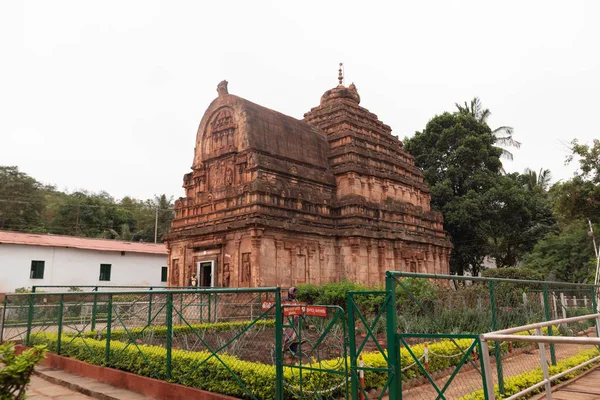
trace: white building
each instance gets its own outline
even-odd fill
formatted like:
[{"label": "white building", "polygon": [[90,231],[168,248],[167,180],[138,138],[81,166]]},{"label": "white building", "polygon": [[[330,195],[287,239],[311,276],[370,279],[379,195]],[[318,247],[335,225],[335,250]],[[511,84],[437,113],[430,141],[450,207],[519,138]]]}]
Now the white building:
[{"label": "white building", "polygon": [[0,231],[0,292],[13,292],[16,288],[46,285],[56,285],[73,287],[92,285],[167,286],[167,250],[164,244],[143,243],[53,235],[47,235]]}]

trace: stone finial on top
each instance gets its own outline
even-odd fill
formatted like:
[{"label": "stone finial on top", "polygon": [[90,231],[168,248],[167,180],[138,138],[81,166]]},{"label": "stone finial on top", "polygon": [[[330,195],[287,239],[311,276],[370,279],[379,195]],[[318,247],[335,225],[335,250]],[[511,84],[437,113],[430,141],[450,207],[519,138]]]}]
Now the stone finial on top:
[{"label": "stone finial on top", "polygon": [[224,80],[220,82],[217,87],[217,91],[219,96],[223,95],[228,94],[228,81],[226,80]]},{"label": "stone finial on top", "polygon": [[343,73],[342,66],[343,68],[343,63],[339,63],[338,78],[339,84],[340,86],[343,85]]}]

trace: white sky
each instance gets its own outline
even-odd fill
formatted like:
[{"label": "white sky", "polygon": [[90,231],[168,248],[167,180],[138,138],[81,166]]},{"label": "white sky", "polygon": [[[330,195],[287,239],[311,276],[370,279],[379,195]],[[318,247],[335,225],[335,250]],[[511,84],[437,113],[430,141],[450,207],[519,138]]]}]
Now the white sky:
[{"label": "white sky", "polygon": [[478,95],[491,111],[490,126],[513,125],[516,139],[523,143],[513,162],[505,161],[507,171],[550,168],[555,179],[569,179],[575,168],[564,166],[568,143],[575,137],[586,143],[600,136],[600,1],[405,1],[399,2],[335,1],[269,2],[247,1],[41,1],[1,1],[0,6],[0,165],[15,165],[40,181],[65,189],[105,190],[117,198],[129,195],[144,199],[160,193],[182,197],[182,178],[191,166],[197,127],[222,78],[229,81],[229,92],[297,118],[318,104],[323,92],[336,85],[337,63],[345,63],[346,83],[356,82],[364,107],[377,114],[401,139],[421,129],[435,114],[454,110],[454,102],[464,102]]}]

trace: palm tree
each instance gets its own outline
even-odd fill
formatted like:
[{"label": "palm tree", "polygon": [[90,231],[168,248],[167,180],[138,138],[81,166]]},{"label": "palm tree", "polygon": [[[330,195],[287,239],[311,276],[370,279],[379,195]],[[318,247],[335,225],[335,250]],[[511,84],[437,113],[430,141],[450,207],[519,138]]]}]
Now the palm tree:
[{"label": "palm tree", "polygon": [[527,189],[531,191],[538,187],[545,191],[546,191],[550,183],[551,179],[551,174],[550,170],[546,169],[540,169],[539,173],[536,173],[536,171],[526,168],[523,175],[525,180],[524,184]]},{"label": "palm tree", "polygon": [[[496,143],[500,145],[499,148],[503,151],[501,156],[509,160],[513,160],[513,154],[503,147],[511,147],[520,148],[521,143],[513,139],[513,128],[508,126],[502,126],[492,130],[492,134],[496,137]],[[457,114],[472,115],[479,123],[485,123],[491,114],[490,109],[483,109],[480,99],[476,96],[469,103],[465,102],[464,106],[457,103],[455,103],[458,110]]]}]

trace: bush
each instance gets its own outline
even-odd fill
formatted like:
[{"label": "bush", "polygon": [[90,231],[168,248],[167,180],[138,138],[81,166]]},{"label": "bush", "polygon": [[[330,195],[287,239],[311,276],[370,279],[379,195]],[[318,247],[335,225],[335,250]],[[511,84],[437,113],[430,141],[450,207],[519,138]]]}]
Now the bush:
[{"label": "bush", "polygon": [[[510,397],[524,389],[533,385],[543,380],[543,373],[540,368],[504,379],[505,392],[504,397],[500,395],[498,386],[495,385],[496,398]],[[599,355],[598,349],[592,349],[581,352],[577,355],[558,362],[556,366],[549,366],[549,372],[550,376],[555,375],[569,369],[581,364]],[[589,365],[552,382],[553,385],[572,378],[577,375],[592,367],[592,365]],[[482,389],[460,398],[460,400],[486,400]],[[545,389],[541,388],[530,393],[527,397],[534,394],[539,393]]]},{"label": "bush", "polygon": [[[220,332],[225,332],[246,327],[253,323],[251,321],[235,321],[231,322],[204,323],[186,325],[173,325],[172,330],[174,335],[183,334],[190,334],[203,331]],[[142,332],[149,334],[152,333],[153,337],[160,338],[166,338],[167,334],[167,326],[152,326],[131,328],[127,331],[124,329],[115,329],[111,330],[111,339],[116,340],[128,340],[129,336],[127,332],[134,338]],[[86,337],[100,339],[104,339],[106,335],[105,331],[89,331],[82,334]],[[275,322],[274,318],[269,320],[262,320],[256,321],[253,326],[258,327],[275,327]]]},{"label": "bush", "polygon": [[13,399],[18,400],[25,399],[25,392],[29,383],[35,367],[39,362],[45,358],[46,346],[37,346],[31,349],[25,351],[19,355],[15,355],[14,343],[10,342],[6,342],[0,345],[0,363],[3,367],[0,371],[0,399],[5,400],[9,400]]},{"label": "bush", "polygon": [[532,269],[520,267],[506,267],[504,268],[493,268],[487,269],[480,274],[484,277],[491,278],[515,279],[522,280],[532,280],[541,281],[545,279],[544,275],[537,271]]},{"label": "bush", "polygon": [[[215,357],[210,358],[211,353],[206,351],[196,352],[172,350],[172,377],[171,381],[204,390],[244,398],[248,396],[231,373],[235,373],[243,384],[257,397],[263,399],[270,399],[274,397],[275,385],[275,367],[261,363],[244,361],[228,354],[219,354],[219,358],[228,366],[226,367]],[[61,351],[62,355],[97,365],[101,365],[159,379],[166,380],[166,348],[146,345],[130,346],[123,342],[111,341],[109,361],[105,362],[106,342],[88,338],[74,337],[63,333]],[[452,343],[449,339],[429,344],[429,368],[432,373],[458,364],[464,352],[472,343],[472,339],[460,339]],[[338,385],[340,381],[339,375],[304,370],[303,380],[309,388],[311,382],[318,382],[321,387],[333,387]],[[401,348],[401,361],[403,369],[403,379],[409,380],[423,375],[406,348]],[[387,381],[387,372],[365,371],[365,384],[367,389],[383,387]],[[387,360],[380,352],[363,352],[363,360],[367,366],[387,369]],[[31,338],[35,344],[46,344],[51,351],[56,351],[58,337],[56,333],[41,333]],[[320,368],[344,371],[344,359],[336,358],[316,366]],[[284,375],[288,385],[297,385],[298,371],[293,375],[292,369],[284,368]],[[423,356],[424,344],[411,345],[411,351],[419,358]]]}]

